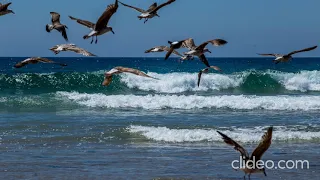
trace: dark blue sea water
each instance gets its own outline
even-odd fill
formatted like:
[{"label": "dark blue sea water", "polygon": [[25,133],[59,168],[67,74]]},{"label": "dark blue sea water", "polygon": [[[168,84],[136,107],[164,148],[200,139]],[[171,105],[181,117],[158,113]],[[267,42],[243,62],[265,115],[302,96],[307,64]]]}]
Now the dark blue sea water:
[{"label": "dark blue sea water", "polygon": [[[1,179],[217,179],[243,179],[243,172],[232,170],[231,161],[239,159],[239,154],[230,146],[224,144],[216,130],[223,132],[236,140],[251,152],[258,144],[268,126],[274,126],[273,140],[269,149],[261,159],[267,160],[308,160],[310,164],[309,169],[267,169],[267,178],[262,174],[253,174],[251,179],[313,179],[320,176],[320,58],[298,58],[288,63],[275,65],[269,58],[217,58],[209,59],[211,65],[216,65],[223,69],[223,73],[211,72],[203,75],[200,87],[197,87],[197,72],[205,66],[197,59],[180,63],[177,59],[173,58],[166,61],[161,58],[50,58],[69,65],[63,68],[49,64],[38,64],[19,69],[12,68],[13,64],[25,58],[0,58],[0,151],[1,155],[0,172]],[[116,66],[126,66],[140,69],[159,80],[145,78],[127,74],[117,75],[109,87],[103,87],[104,72]]]}]

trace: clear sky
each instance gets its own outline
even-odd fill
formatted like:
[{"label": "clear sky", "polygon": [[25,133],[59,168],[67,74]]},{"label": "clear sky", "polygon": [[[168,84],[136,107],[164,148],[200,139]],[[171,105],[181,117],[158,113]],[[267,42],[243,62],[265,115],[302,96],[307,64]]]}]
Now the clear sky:
[{"label": "clear sky", "polygon": [[[98,44],[90,44],[91,40],[82,40],[83,35],[87,34],[90,30],[69,19],[68,15],[95,22],[108,5],[114,3],[114,0],[12,0],[11,8],[16,14],[11,14],[0,17],[0,56],[55,56],[47,49],[57,44],[66,43],[57,30],[50,33],[45,32],[45,26],[51,19],[49,12],[54,11],[61,14],[61,22],[68,26],[67,34],[70,42],[84,48],[101,57],[159,57],[165,54],[144,54],[145,49],[159,45],[167,45],[167,40],[180,40],[191,37],[195,39],[196,44],[215,38],[223,38],[229,42],[225,47],[208,47],[214,52],[207,57],[257,57],[256,53],[287,53],[294,50],[320,44],[320,0],[179,0],[164,8],[159,11],[160,18],[155,17],[145,24],[137,18],[140,13],[120,5],[118,10],[109,23],[113,28],[116,34],[107,34],[100,36]],[[154,2],[162,3],[167,0],[121,0],[125,3],[146,9]],[[296,56],[320,57],[320,47],[314,51],[301,54]],[[57,56],[80,56],[70,52],[64,52]]]}]

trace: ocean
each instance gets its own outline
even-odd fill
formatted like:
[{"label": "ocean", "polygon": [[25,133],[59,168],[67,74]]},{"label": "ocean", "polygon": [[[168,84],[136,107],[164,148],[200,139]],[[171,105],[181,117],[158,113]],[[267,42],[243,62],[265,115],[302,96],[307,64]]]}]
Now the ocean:
[{"label": "ocean", "polygon": [[[282,179],[293,180],[314,179],[320,175],[320,58],[295,58],[292,62],[274,65],[271,58],[209,58],[210,64],[219,66],[224,72],[212,72],[202,75],[201,85],[197,88],[197,73],[205,66],[197,59],[180,63],[176,57],[165,61],[161,58],[50,58],[55,61],[66,63],[67,67],[62,67],[49,64],[28,65],[20,69],[14,69],[12,65],[25,58],[4,57],[0,59],[0,151],[1,155],[0,172],[1,179],[160,179],[243,179],[244,173],[231,168],[231,161],[239,159],[239,153],[223,142],[216,130],[221,131],[237,141],[252,152],[269,126],[274,126],[272,145],[261,159],[277,162],[281,160],[308,160],[310,168],[284,169],[275,168],[266,170],[267,178],[262,174],[252,174],[251,179]],[[116,66],[137,68],[158,79],[152,79],[126,74],[116,75],[109,87],[103,87],[104,72]]]}]

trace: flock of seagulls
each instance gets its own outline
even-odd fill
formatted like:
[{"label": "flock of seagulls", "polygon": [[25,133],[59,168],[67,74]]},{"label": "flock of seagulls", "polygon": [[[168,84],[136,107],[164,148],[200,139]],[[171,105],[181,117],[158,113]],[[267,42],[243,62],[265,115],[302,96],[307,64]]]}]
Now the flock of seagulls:
[{"label": "flock of seagulls", "polygon": [[[168,59],[172,53],[180,57],[180,60],[192,60],[197,56],[206,67],[198,72],[198,81],[197,85],[200,86],[201,77],[203,73],[208,73],[211,68],[217,71],[223,71],[217,66],[211,66],[206,58],[205,53],[212,53],[207,47],[208,43],[214,46],[222,46],[228,43],[226,40],[218,39],[209,40],[197,46],[192,38],[188,38],[180,41],[168,41],[169,46],[159,46],[153,47],[145,51],[145,53],[149,53],[166,52],[165,59]],[[70,16],[68,17],[72,20],[90,29],[92,31],[83,37],[83,39],[88,39],[92,37],[91,44],[95,41],[96,45],[98,42],[98,37],[109,32],[115,33],[112,27],[108,25],[110,19],[117,11],[119,7],[119,3],[124,6],[135,10],[141,13],[138,17],[140,20],[144,19],[144,23],[155,17],[160,17],[158,11],[162,8],[176,1],[177,0],[170,0],[158,6],[155,2],[146,10],[123,3],[117,0],[115,0],[115,3],[108,5],[106,9],[95,23]],[[271,126],[264,135],[259,145],[250,156],[246,150],[236,142],[224,134],[218,131],[218,132],[222,137],[225,143],[234,146],[235,150],[240,152],[245,161],[250,160],[254,157],[259,161],[264,153],[271,146],[272,132],[273,128]],[[137,69],[118,66],[105,73],[105,78],[101,85],[108,86],[112,81],[113,75],[124,73],[130,73],[139,76],[156,79]],[[50,32],[53,30],[60,32],[63,38],[68,41],[67,31],[68,27],[60,22],[60,14],[56,12],[50,12],[51,18],[51,24],[46,24],[46,31]],[[97,56],[90,52],[73,44],[60,44],[49,49],[58,55],[62,51],[70,51],[87,56]],[[62,66],[68,66],[62,63],[53,61],[46,58],[38,57],[31,57],[15,64],[14,67],[19,68],[23,67],[29,64],[46,63],[56,64]],[[286,62],[292,59],[292,55],[299,53],[313,50],[317,48],[317,46],[312,46],[314,47],[307,48],[289,53],[285,55],[277,54],[257,54],[263,56],[273,56],[277,58],[272,61],[276,64],[282,62]],[[14,12],[8,8],[12,3],[2,4],[0,2],[0,16],[6,15]],[[249,168],[244,168],[245,176],[248,174],[249,178],[252,173],[263,172],[266,176],[265,169]],[[183,48],[189,51],[182,53],[178,52],[177,50]]]}]

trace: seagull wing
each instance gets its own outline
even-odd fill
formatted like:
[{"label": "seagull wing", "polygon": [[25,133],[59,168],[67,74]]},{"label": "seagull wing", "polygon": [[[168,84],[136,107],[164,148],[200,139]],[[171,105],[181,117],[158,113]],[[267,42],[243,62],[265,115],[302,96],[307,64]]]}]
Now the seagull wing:
[{"label": "seagull wing", "polygon": [[199,56],[199,58],[207,67],[211,67],[210,66],[207,59],[204,54],[203,54]]},{"label": "seagull wing", "polygon": [[119,70],[120,72],[124,72],[131,73],[136,75],[146,77],[151,78],[155,79],[154,78],[150,76],[139,70],[131,68],[121,67],[116,67],[115,69]]},{"label": "seagull wing", "polygon": [[227,44],[228,42],[222,39],[213,39],[215,40],[210,40],[206,42],[210,43],[215,46],[221,46]]},{"label": "seagull wing", "polygon": [[247,159],[249,159],[249,155],[247,151],[240,145],[232,139],[226,135],[218,131],[217,131],[222,137],[225,143],[227,143],[229,145],[234,146],[235,150],[239,151],[241,155],[242,156],[246,158]]},{"label": "seagull wing", "polygon": [[89,21],[84,20],[76,18],[72,16],[69,16],[69,18],[76,21],[76,22],[89,28],[94,28],[95,24]]},{"label": "seagull wing", "polygon": [[[139,12],[144,13],[146,13],[146,11],[142,9],[132,6],[125,4],[119,1],[119,3],[123,5],[124,6],[134,9]],[[150,7],[151,7],[151,6],[150,5]]]},{"label": "seagull wing", "polygon": [[[170,48],[166,46],[162,46],[158,47],[165,51],[170,51]],[[179,56],[182,56],[178,51],[174,50],[171,52]]]},{"label": "seagull wing", "polygon": [[186,49],[192,50],[196,49],[197,46],[195,44],[193,39],[192,38],[188,38],[190,39],[187,39],[183,42],[182,47],[184,48],[188,48]]},{"label": "seagull wing", "polygon": [[103,86],[108,86],[112,81],[112,77],[114,76],[105,74],[105,77],[103,82],[102,83]]},{"label": "seagull wing", "polygon": [[165,59],[166,61],[170,56],[174,50],[174,48],[172,46],[166,54]]},{"label": "seagull wing", "polygon": [[99,31],[100,30],[105,28],[105,25],[106,27],[108,23],[113,14],[115,14],[118,8],[118,0],[116,0],[115,3],[115,4],[108,5],[107,9],[104,12],[100,17],[97,22],[95,28],[95,30]]},{"label": "seagull wing", "polygon": [[151,12],[152,11],[156,8],[157,8],[157,3],[156,2],[154,3],[148,8],[147,12]]},{"label": "seagull wing", "polygon": [[260,160],[262,156],[265,152],[270,146],[271,145],[272,135],[273,127],[269,127],[267,131],[262,137],[262,139],[259,145],[258,146],[253,152],[250,159],[253,159],[254,156],[256,161]]},{"label": "seagull wing", "polygon": [[67,42],[68,40],[68,39],[65,27],[63,26],[62,26],[57,30],[59,31],[63,34],[62,35]]},{"label": "seagull wing", "polygon": [[30,63],[33,63],[34,64],[38,62],[38,61],[33,58],[28,58],[24,60],[19,62],[13,66],[16,68],[21,68],[25,66]]},{"label": "seagull wing", "polygon": [[97,56],[93,54],[86,50],[85,49],[74,46],[70,46],[66,48],[68,49],[66,50],[72,51],[76,53],[81,54],[85,56]]},{"label": "seagull wing", "polygon": [[55,12],[50,12],[52,20],[51,18],[51,20],[53,25],[57,25],[61,24],[60,21],[60,14]]},{"label": "seagull wing", "polygon": [[[198,77],[198,82],[197,83],[198,87],[199,87],[202,74],[205,69],[200,71],[199,70]],[[206,67],[206,69],[207,69],[207,68]]]},{"label": "seagull wing", "polygon": [[53,61],[49,59],[40,57],[35,57],[37,58],[32,58],[35,60],[39,62],[46,63],[59,64],[57,65],[64,66],[68,66],[65,64]]},{"label": "seagull wing", "polygon": [[258,52],[258,55],[265,56],[269,56],[280,57],[282,55],[278,54],[259,54]]},{"label": "seagull wing", "polygon": [[5,5],[0,4],[0,11],[2,11],[7,10],[8,6],[9,6],[13,3],[9,2],[11,3],[3,4]]},{"label": "seagull wing", "polygon": [[298,53],[303,52],[309,51],[313,50],[317,48],[317,46],[313,46],[313,47],[302,49],[303,50],[294,51],[288,54],[288,56]]},{"label": "seagull wing", "polygon": [[160,5],[155,8],[151,11],[148,13],[155,13],[156,12],[163,7],[168,5],[175,1],[176,0],[168,0],[167,2]]}]

